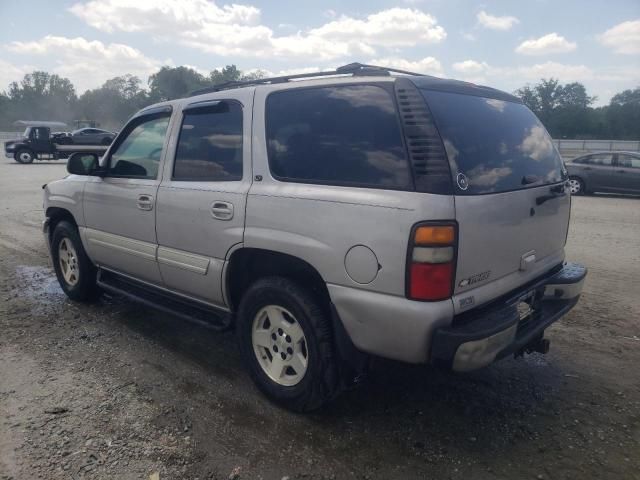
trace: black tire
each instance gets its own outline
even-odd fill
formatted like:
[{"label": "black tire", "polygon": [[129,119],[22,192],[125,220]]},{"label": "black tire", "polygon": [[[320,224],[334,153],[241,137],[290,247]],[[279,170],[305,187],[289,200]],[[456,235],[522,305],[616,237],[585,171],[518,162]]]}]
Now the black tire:
[{"label": "black tire", "polygon": [[[587,193],[584,181],[579,177],[575,176],[570,176],[569,178],[571,193],[573,195],[583,195]],[[572,182],[575,187],[571,186]],[[574,188],[578,189],[574,191]]]},{"label": "black tire", "polygon": [[[55,227],[52,237],[51,244],[51,255],[55,272],[60,285],[62,289],[69,298],[76,301],[85,302],[95,301],[100,296],[100,291],[96,284],[96,280],[97,272],[95,267],[87,256],[82,244],[77,228],[71,223],[67,221],[60,221]],[[59,254],[60,244],[65,239],[69,240],[75,251],[77,262],[77,283],[71,285],[65,278],[60,260]]]},{"label": "black tire", "polygon": [[14,155],[14,159],[19,163],[24,164],[30,164],[34,161],[35,157],[34,153],[30,149],[24,148],[20,148],[22,149],[17,150]]},{"label": "black tire", "polygon": [[[290,410],[298,412],[306,412],[320,408],[337,395],[339,383],[337,363],[330,323],[318,302],[309,292],[288,279],[280,277],[268,277],[256,281],[247,291],[242,298],[237,317],[237,335],[243,360],[253,380],[261,391],[272,400]],[[307,368],[301,380],[293,386],[284,386],[271,379],[260,365],[253,346],[252,333],[254,319],[261,309],[269,305],[275,305],[290,311],[302,329],[306,340]]]}]

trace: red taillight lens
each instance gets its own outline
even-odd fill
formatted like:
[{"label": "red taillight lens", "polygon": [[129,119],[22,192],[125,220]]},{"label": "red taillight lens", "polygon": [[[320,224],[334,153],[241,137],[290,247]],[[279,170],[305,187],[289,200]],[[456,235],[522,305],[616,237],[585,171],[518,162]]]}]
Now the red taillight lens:
[{"label": "red taillight lens", "polygon": [[453,273],[453,263],[441,264],[425,264],[413,263],[410,268],[410,297],[414,299],[435,301],[449,298],[451,294],[452,277]]},{"label": "red taillight lens", "polygon": [[430,225],[417,227],[413,235],[408,258],[407,295],[410,299],[426,301],[438,301],[452,297],[455,272],[456,226],[450,225]]}]

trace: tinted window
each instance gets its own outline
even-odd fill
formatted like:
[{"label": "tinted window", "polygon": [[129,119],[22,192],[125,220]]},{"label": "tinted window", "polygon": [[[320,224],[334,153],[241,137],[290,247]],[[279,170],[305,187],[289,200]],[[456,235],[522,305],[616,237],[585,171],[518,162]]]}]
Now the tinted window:
[{"label": "tinted window", "polygon": [[640,169],[640,158],[627,155],[618,154],[618,162],[621,167],[626,168],[636,168]]},{"label": "tinted window", "polygon": [[222,102],[214,107],[210,107],[186,113],[182,123],[175,160],[173,178],[179,180],[226,181],[242,179],[242,106],[235,102]]},{"label": "tinted window", "polygon": [[368,85],[352,85],[291,90],[272,94],[267,98],[266,115],[267,138],[270,169],[276,178],[302,182],[360,186],[379,186],[391,188],[407,188],[411,183],[408,163],[403,145],[394,102],[390,94],[382,88]]},{"label": "tinted window", "polygon": [[144,120],[132,129],[112,154],[110,160],[108,174],[112,176],[139,178],[156,178],[169,119],[168,115]]},{"label": "tinted window", "polygon": [[530,110],[523,104],[468,95],[430,91],[422,91],[432,111],[454,173],[459,194],[479,194],[508,191],[562,181],[565,175],[563,163],[544,127]]},{"label": "tinted window", "polygon": [[585,162],[582,163],[592,165],[611,166],[613,163],[613,154],[595,154],[586,158]]}]

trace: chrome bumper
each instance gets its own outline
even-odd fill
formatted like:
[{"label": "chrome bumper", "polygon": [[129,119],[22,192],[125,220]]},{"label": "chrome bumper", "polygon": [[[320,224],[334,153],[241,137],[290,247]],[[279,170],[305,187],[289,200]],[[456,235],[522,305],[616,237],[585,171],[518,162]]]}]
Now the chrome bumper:
[{"label": "chrome bumper", "polygon": [[[517,290],[507,297],[484,307],[456,316],[451,326],[438,329],[433,336],[431,354],[432,363],[457,371],[468,371],[480,368],[508,355],[520,352],[533,342],[542,338],[545,329],[563,316],[575,306],[581,293],[587,271],[582,265],[567,263],[556,273]],[[525,302],[531,307],[529,313],[523,317],[518,307]]]}]

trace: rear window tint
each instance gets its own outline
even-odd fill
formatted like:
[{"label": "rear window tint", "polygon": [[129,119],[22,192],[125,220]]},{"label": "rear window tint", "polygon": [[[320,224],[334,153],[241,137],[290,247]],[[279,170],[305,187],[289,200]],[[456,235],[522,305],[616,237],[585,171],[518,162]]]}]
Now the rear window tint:
[{"label": "rear window tint", "polygon": [[546,130],[533,113],[524,104],[468,95],[422,90],[433,114],[454,173],[457,194],[479,194],[503,192],[562,181],[566,175],[562,161]]},{"label": "rear window tint", "polygon": [[384,188],[412,188],[409,168],[394,101],[390,93],[380,87],[369,85],[352,85],[298,89],[272,93],[266,100],[266,123],[269,163],[272,174],[278,179],[297,182]]}]

